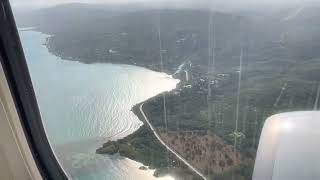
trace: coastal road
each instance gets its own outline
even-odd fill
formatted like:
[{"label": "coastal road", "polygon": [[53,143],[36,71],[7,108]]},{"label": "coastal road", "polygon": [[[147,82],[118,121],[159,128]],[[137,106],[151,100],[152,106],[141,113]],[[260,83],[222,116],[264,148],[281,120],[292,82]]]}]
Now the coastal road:
[{"label": "coastal road", "polygon": [[167,145],[166,144],[161,138],[149,121],[145,114],[143,110],[143,107],[144,103],[142,103],[139,108],[141,113],[143,116],[148,125],[156,137],[160,142],[163,146],[165,146],[167,150],[168,150],[172,153],[183,162],[192,170],[205,180],[207,180],[207,178],[199,171],[188,162],[180,155],[172,149]]}]

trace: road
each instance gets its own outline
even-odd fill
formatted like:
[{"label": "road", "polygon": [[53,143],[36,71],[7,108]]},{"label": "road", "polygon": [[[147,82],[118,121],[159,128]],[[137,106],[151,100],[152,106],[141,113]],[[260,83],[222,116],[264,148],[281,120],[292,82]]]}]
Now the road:
[{"label": "road", "polygon": [[144,103],[142,103],[139,108],[141,113],[143,116],[148,125],[156,137],[160,142],[163,146],[165,146],[167,150],[168,150],[172,153],[183,162],[193,171],[196,173],[205,180],[207,180],[207,178],[199,171],[188,162],[180,155],[172,149],[167,145],[166,144],[161,138],[149,121],[145,114],[143,110],[143,107]]}]

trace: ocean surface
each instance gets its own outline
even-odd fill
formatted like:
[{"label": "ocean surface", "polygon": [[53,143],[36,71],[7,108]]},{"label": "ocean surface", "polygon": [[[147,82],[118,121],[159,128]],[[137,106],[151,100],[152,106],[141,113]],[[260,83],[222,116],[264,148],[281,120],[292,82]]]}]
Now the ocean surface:
[{"label": "ocean surface", "polygon": [[[121,179],[144,179],[142,180],[155,179],[152,174],[155,170],[141,170],[137,169],[143,164],[119,156],[99,155],[95,154],[95,150],[105,142],[109,140],[113,140],[127,136],[139,128],[143,124],[131,111],[132,106],[162,92],[174,89],[179,81],[166,74],[152,71],[145,68],[127,65],[105,64],[84,64],[79,62],[64,60],[50,53],[44,44],[50,36],[36,31],[19,29],[19,31],[31,77],[46,132],[51,145],[62,166],[70,177],[77,180],[98,180]],[[173,179],[169,175],[158,179]]]}]

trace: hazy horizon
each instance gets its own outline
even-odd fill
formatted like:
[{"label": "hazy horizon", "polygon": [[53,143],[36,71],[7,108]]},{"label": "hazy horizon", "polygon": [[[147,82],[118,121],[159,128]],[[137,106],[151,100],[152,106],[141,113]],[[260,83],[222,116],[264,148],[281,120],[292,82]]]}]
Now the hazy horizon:
[{"label": "hazy horizon", "polygon": [[74,3],[93,4],[119,5],[137,4],[138,5],[158,7],[171,8],[207,8],[211,6],[216,8],[231,9],[253,9],[263,7],[280,7],[299,6],[312,3],[316,3],[315,0],[257,0],[239,0],[235,2],[231,0],[217,1],[219,0],[156,0],[103,0],[31,0],[27,2],[24,0],[11,0],[10,2],[13,8],[16,9],[29,10],[41,8],[50,7],[58,5]]}]

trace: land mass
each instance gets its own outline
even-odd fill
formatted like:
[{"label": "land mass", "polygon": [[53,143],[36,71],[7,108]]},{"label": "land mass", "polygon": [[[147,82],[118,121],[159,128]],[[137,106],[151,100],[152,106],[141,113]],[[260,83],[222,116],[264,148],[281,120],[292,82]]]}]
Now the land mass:
[{"label": "land mass", "polygon": [[[313,109],[320,77],[320,39],[320,15],[318,6],[306,7],[300,11],[299,15],[287,18],[295,9],[290,7],[269,12],[220,12],[203,9],[174,9],[114,8],[107,6],[89,6],[80,4],[70,4],[34,12],[21,18],[20,26],[35,26],[40,31],[53,35],[48,41],[47,46],[51,52],[66,59],[89,63],[121,63],[130,64],[168,73],[181,80],[176,89],[169,92],[165,92],[145,101],[143,111],[164,142],[187,160],[209,179],[221,180],[228,179],[247,180],[251,179],[254,161],[261,130],[267,117],[276,113],[289,111]],[[160,176],[168,173],[173,174],[178,179],[202,179],[192,171],[161,144],[145,122],[136,132],[120,140],[107,142],[96,152],[100,154],[118,154],[143,163],[146,166],[157,169],[155,175]],[[137,105],[132,109],[141,121],[145,121]]]}]

